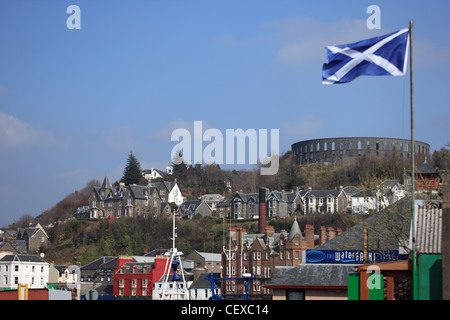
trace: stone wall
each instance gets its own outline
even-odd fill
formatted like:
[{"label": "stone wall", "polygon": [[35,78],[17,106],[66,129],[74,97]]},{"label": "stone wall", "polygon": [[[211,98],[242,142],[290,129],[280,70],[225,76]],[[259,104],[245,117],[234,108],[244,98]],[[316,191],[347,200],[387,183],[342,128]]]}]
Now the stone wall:
[{"label": "stone wall", "polygon": [[[349,165],[354,163],[357,158],[366,155],[382,157],[397,155],[401,157],[409,158],[411,153],[411,141],[406,139],[387,138],[375,137],[343,137],[339,138],[333,138],[306,140],[292,144],[292,153],[297,156],[299,162],[303,164],[318,163],[337,165]],[[430,148],[429,144],[414,140],[416,157],[419,154],[425,157],[429,156]]]}]

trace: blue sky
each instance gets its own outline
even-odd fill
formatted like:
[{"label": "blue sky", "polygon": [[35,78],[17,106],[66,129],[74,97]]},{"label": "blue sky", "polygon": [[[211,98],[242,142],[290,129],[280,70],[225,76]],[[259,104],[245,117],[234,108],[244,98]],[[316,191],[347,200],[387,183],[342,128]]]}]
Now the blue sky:
[{"label": "blue sky", "polygon": [[[415,139],[431,144],[431,150],[439,149],[450,141],[448,125],[450,118],[447,97],[450,67],[449,1],[301,1],[247,0],[210,1],[204,0],[162,1],[2,0],[0,4],[0,226],[11,223],[24,214],[38,215],[92,179],[102,179],[107,173],[113,181],[120,179],[128,154],[132,149],[144,168],[156,167],[162,169],[170,162],[170,151],[176,143],[169,140],[175,128],[192,129],[194,120],[201,120],[206,127],[220,129],[280,129],[280,151],[288,151],[292,143],[306,139],[345,136],[373,136],[409,138],[409,77],[362,77],[349,84],[330,86],[321,85],[321,69],[326,57],[325,46],[348,43],[406,28],[411,18],[414,22]],[[73,3],[81,8],[81,30],[68,30],[66,8]],[[381,30],[369,30],[366,25],[368,5],[378,5],[381,10]]]}]

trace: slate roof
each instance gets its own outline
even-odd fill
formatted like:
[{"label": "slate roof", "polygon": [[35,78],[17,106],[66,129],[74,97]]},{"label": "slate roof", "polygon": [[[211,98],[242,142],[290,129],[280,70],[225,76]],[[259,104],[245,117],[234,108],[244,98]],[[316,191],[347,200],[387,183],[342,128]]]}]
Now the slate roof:
[{"label": "slate roof", "polygon": [[409,204],[406,199],[402,199],[380,212],[373,214],[358,224],[350,228],[338,236],[322,245],[317,248],[319,250],[364,250],[364,227],[368,227],[368,238],[369,250],[399,250],[399,245],[398,238],[407,242],[409,238],[410,224],[410,215]]},{"label": "slate roof", "polygon": [[301,231],[296,218],[295,219],[292,225],[288,236],[290,240],[293,239],[296,234],[299,234],[302,239],[304,239],[304,237]]},{"label": "slate roof", "polygon": [[231,203],[231,199],[227,199],[223,200],[217,203],[216,206],[217,207],[230,207]]},{"label": "slate roof", "polygon": [[20,254],[16,254],[14,255],[7,255],[0,259],[1,262],[22,261],[20,262],[34,262],[47,263],[44,260],[36,255]]},{"label": "slate roof", "polygon": [[[211,289],[211,281],[206,279],[206,277],[211,277],[211,273],[202,273],[191,285],[188,289]],[[215,280],[213,281],[214,285],[215,290],[216,289],[220,289],[221,285],[221,280]],[[213,277],[216,278],[220,278],[220,273],[213,273]]]},{"label": "slate roof", "polygon": [[348,274],[356,271],[356,268],[350,265],[326,264],[302,264],[292,267],[276,267],[272,279],[265,283],[265,287],[347,287],[347,282]]},{"label": "slate roof", "polygon": [[82,270],[94,270],[98,269],[101,265],[113,259],[118,258],[114,256],[104,256],[91,262],[81,267]]}]

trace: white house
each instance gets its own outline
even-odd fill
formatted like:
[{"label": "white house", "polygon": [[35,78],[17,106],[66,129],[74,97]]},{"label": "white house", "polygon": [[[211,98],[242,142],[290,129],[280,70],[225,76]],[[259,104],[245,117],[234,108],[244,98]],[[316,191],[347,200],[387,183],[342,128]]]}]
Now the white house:
[{"label": "white house", "polygon": [[184,199],[180,189],[177,183],[175,182],[170,184],[172,184],[172,187],[169,192],[168,197],[168,201],[169,203],[173,202],[177,205],[179,206],[183,203]]},{"label": "white house", "polygon": [[[190,300],[209,300],[213,296],[212,292],[211,281],[212,280],[206,279],[211,277],[211,273],[205,272],[203,271],[197,278],[189,287],[189,294]],[[214,292],[215,296],[221,296],[220,284],[219,280],[213,280]],[[220,273],[213,274],[213,278],[220,278]]]},{"label": "white house", "polygon": [[18,254],[13,255],[7,255],[0,259],[0,289],[17,289],[19,284],[23,285],[27,284],[29,289],[40,288],[44,288],[47,284],[49,280],[49,264],[36,255]]}]

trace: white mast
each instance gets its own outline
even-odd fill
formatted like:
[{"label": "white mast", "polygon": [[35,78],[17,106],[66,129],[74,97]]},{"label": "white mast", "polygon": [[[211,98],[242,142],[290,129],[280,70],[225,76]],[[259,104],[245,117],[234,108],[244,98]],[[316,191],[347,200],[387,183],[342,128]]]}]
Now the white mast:
[{"label": "white mast", "polygon": [[[184,271],[182,264],[181,257],[184,254],[180,251],[178,251],[175,245],[175,240],[177,236],[175,222],[175,213],[173,213],[173,237],[171,238],[173,245],[169,252],[164,253],[171,258],[167,259],[166,265],[164,271],[164,276],[163,289],[159,299],[163,300],[185,300],[189,299],[185,278]],[[169,281],[171,270],[171,268],[173,273],[172,276],[172,288],[169,288]],[[176,272],[179,268],[181,271],[181,276]]]}]

